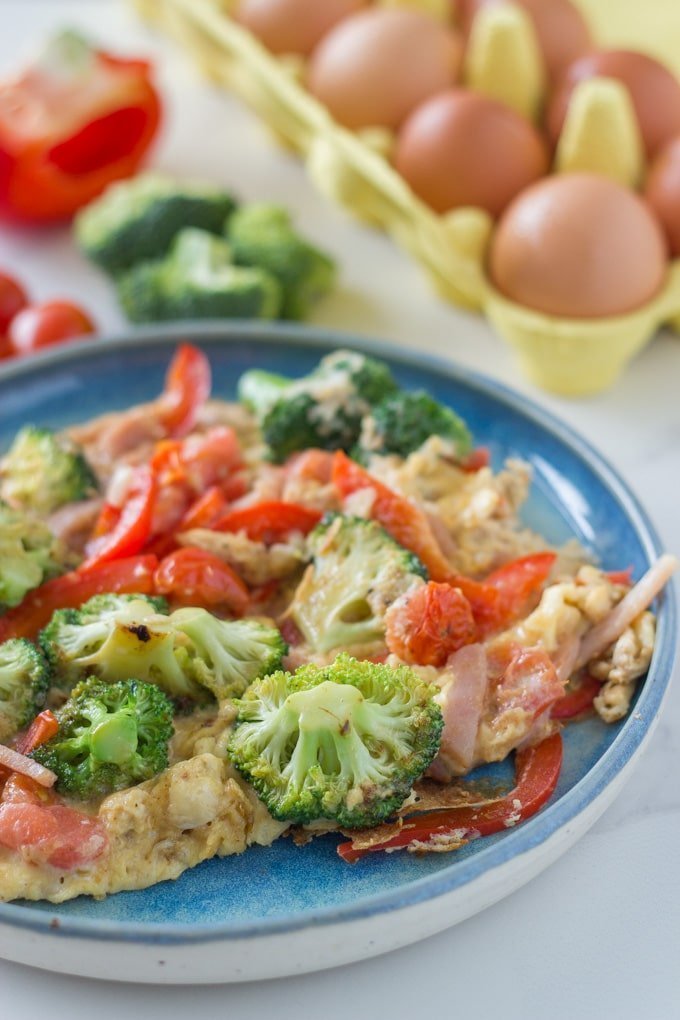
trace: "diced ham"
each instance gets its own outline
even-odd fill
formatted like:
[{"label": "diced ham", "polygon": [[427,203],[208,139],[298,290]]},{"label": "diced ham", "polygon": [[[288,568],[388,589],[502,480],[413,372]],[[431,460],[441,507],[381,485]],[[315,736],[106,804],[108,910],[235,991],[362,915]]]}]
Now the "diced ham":
[{"label": "diced ham", "polygon": [[565,680],[561,680],[550,658],[544,650],[538,647],[518,649],[509,664],[496,688],[496,702],[502,713],[519,707],[535,720],[553,703],[563,695]]},{"label": "diced ham", "polygon": [[678,567],[678,560],[674,556],[665,554],[656,562],[613,609],[582,638],[575,665],[577,669],[603,654],[623,633],[640,614],[645,611],[662,589]]},{"label": "diced ham", "polygon": [[481,644],[472,644],[462,648],[449,658],[446,671],[452,675],[444,686],[440,694],[435,696],[442,709],[444,724],[440,752],[432,773],[434,778],[440,778],[442,770],[437,768],[437,761],[442,758],[444,766],[451,766],[457,774],[468,771],[472,762],[477,733],[483,708],[487,685],[487,661],[485,649]]}]

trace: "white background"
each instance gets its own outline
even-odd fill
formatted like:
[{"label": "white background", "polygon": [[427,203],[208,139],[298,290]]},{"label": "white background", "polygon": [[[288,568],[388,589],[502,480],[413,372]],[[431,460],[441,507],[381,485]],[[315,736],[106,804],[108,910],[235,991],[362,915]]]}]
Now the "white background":
[{"label": "white background", "polygon": [[[473,919],[418,945],[365,963],[300,978],[220,988],[168,988],[105,984],[61,976],[0,961],[0,1016],[32,1015],[106,1020],[123,1016],[170,1020],[188,1016],[228,1016],[244,1020],[276,1015],[283,1020],[310,1013],[333,1020],[353,1015],[407,1018],[439,1015],[570,1020],[596,1018],[675,1020],[680,1017],[680,781],[680,690],[676,683],[649,751],[618,801],[568,854],[528,886]],[[316,322],[391,339],[452,358],[519,388],[584,432],[623,474],[645,503],[670,550],[680,552],[680,339],[661,336],[638,358],[614,392],[588,401],[569,403],[537,393],[519,379],[506,349],[482,320],[447,307],[430,294],[419,272],[382,237],[355,224],[315,195],[296,160],[273,147],[263,129],[237,102],[205,85],[177,49],[144,30],[122,4],[98,0],[58,3],[45,0],[1,0],[0,69],[9,67],[20,52],[52,25],[73,24],[88,28],[110,48],[158,55],[159,78],[168,102],[168,118],[153,163],[174,174],[223,181],[244,197],[286,201],[304,229],[338,257],[343,267],[342,290],[317,313]],[[0,266],[22,277],[37,299],[68,295],[90,307],[104,331],[123,325],[106,282],[80,260],[64,230],[13,232],[1,229]]]}]

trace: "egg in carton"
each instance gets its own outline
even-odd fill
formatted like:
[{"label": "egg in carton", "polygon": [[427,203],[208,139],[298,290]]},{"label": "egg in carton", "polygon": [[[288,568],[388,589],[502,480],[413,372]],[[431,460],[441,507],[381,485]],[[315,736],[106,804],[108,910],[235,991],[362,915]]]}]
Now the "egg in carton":
[{"label": "egg in carton", "polygon": [[[306,61],[297,55],[275,56],[232,17],[237,0],[135,0],[140,13],[175,36],[193,53],[208,76],[235,91],[259,114],[280,142],[302,154],[317,188],[361,219],[385,230],[423,266],[440,296],[465,308],[483,311],[515,352],[525,374],[537,385],[572,397],[596,393],[612,386],[626,365],[664,323],[680,327],[680,261],[669,264],[664,283],[651,299],[626,314],[573,318],[541,313],[507,298],[493,285],[488,270],[489,251],[496,223],[485,209],[467,206],[439,215],[421,200],[392,165],[395,133],[380,127],[351,131],[341,126],[304,86]],[[553,173],[595,173],[633,190],[641,186],[645,172],[645,152],[628,90],[615,79],[593,77],[576,85],[555,150]],[[482,7],[473,18],[465,52],[463,86],[505,104],[532,122],[540,117],[546,98],[546,71],[533,22],[525,9],[508,2]],[[376,6],[411,7],[445,20],[451,17],[451,0],[384,0]]]}]

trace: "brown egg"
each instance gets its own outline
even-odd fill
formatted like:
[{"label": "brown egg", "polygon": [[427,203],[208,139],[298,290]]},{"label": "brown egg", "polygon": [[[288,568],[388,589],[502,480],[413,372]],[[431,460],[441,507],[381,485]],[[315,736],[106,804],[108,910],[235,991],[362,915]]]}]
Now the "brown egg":
[{"label": "brown egg", "polygon": [[380,126],[396,129],[419,103],[454,83],[459,70],[462,54],[462,42],[457,34],[430,16],[413,10],[373,8],[346,19],[326,36],[312,56],[308,76],[308,87],[340,123],[352,129]]},{"label": "brown egg", "polygon": [[547,178],[526,190],[507,208],[492,239],[489,266],[492,282],[501,293],[514,302],[549,315],[571,318],[586,318],[619,315],[640,307],[653,298],[662,286],[667,272],[666,243],[660,226],[644,201],[633,192],[603,177],[589,174],[565,174]]},{"label": "brown egg", "polygon": [[498,216],[514,196],[548,171],[549,162],[547,145],[531,123],[500,102],[463,89],[451,89],[428,100],[412,113],[399,134],[395,155],[395,167],[417,194],[437,212],[442,213],[461,206],[476,206],[485,209],[493,216]]},{"label": "brown egg", "polygon": [[656,151],[680,131],[680,84],[667,68],[657,60],[638,52],[618,50],[594,52],[583,57],[570,66],[551,100],[548,111],[547,126],[551,137],[555,143],[559,136],[573,91],[580,82],[598,76],[610,77],[623,83],[630,93],[648,156],[654,155]]},{"label": "brown egg", "polygon": [[645,192],[646,198],[663,225],[669,241],[671,251],[674,256],[680,256],[680,135],[662,149],[651,166],[646,183]]},{"label": "brown egg", "polygon": [[291,53],[309,55],[324,35],[342,19],[364,7],[368,0],[279,0],[240,0],[233,15],[238,22],[248,28],[272,53],[281,54]]},{"label": "brown egg", "polygon": [[[518,5],[525,9],[532,19],[541,50],[544,56],[549,77],[554,81],[559,78],[568,65],[591,49],[592,42],[589,28],[585,19],[575,4],[568,0],[513,0]],[[467,35],[475,15],[481,7],[504,2],[506,0],[458,0],[458,14],[459,22]]]}]

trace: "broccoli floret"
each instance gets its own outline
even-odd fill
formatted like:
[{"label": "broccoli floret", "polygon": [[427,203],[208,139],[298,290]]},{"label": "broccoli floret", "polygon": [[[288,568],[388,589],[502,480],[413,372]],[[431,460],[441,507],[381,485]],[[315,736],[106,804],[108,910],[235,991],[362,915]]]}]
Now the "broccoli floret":
[{"label": "broccoli floret", "polygon": [[314,303],[333,288],[336,277],[336,265],[330,257],[297,235],[292,226],[289,213],[283,207],[262,203],[245,205],[235,212],[228,222],[227,234],[235,262],[240,265],[260,268],[272,274],[280,283],[283,295],[281,317],[288,319],[304,319]]},{"label": "broccoli floret", "polygon": [[132,786],[152,778],[168,767],[168,744],[173,734],[173,710],[171,701],[156,685],[131,679],[108,683],[91,676],[75,688],[67,702],[57,713],[59,729],[55,737],[32,752],[32,757],[57,775],[56,788],[62,793],[78,799],[90,799]]},{"label": "broccoli floret", "polygon": [[168,616],[163,603],[143,596],[95,596],[78,610],[58,610],[40,636],[42,647],[53,669],[57,683],[67,687],[93,674],[110,683],[133,675],[142,680],[156,683],[171,697],[181,702],[204,703],[214,695],[219,699],[242,693],[251,679],[278,668],[287,649],[279,631],[252,620],[224,621],[199,608],[180,609]]},{"label": "broccoli floret", "polygon": [[472,448],[472,437],[465,423],[455,412],[439,403],[424,391],[395,393],[375,406],[371,414],[364,419],[358,445],[352,453],[356,458],[365,462],[373,454],[385,455],[396,454],[404,458],[419,448],[432,435],[440,436],[451,442],[455,456],[462,459],[469,454]]},{"label": "broccoli floret", "polygon": [[9,450],[0,463],[0,497],[12,506],[27,510],[36,514],[49,514],[65,504],[85,499],[97,492],[98,482],[95,474],[82,453],[73,443],[45,428],[26,426],[18,432]]},{"label": "broccoli floret", "polygon": [[5,742],[19,730],[26,726],[44,704],[50,680],[50,672],[45,658],[35,645],[24,639],[13,639],[0,644],[0,742]]},{"label": "broccoli floret", "polygon": [[383,363],[356,352],[339,350],[324,358],[312,373],[298,380],[293,380],[256,370],[245,372],[239,383],[239,398],[256,414],[273,459],[280,462],[295,452],[310,447],[351,450],[358,438],[363,418],[375,404],[397,391],[397,385],[388,367]]},{"label": "broccoli floret", "polygon": [[230,246],[222,239],[202,230],[187,227],[178,234],[169,253],[158,261],[139,263],[117,279],[118,298],[129,319],[135,322],[161,321],[206,318],[274,319],[279,312],[281,296],[280,287],[275,278],[262,269],[240,267],[232,264]]},{"label": "broccoli floret", "polygon": [[346,828],[371,827],[389,817],[402,805],[417,778],[426,770],[438,752],[443,723],[440,709],[431,698],[436,691],[406,666],[395,667],[358,661],[343,653],[330,666],[305,665],[292,674],[281,671],[254,682],[237,704],[238,718],[227,752],[240,773],[250,782],[275,818],[307,825],[320,818],[334,820]]},{"label": "broccoli floret", "polygon": [[37,587],[46,580],[63,572],[67,566],[67,553],[63,545],[52,534],[45,524],[33,517],[11,508],[0,502],[0,610],[18,605],[23,599],[27,592]]},{"label": "broccoli floret", "polygon": [[288,646],[278,630],[255,620],[223,621],[201,608],[177,609],[171,616],[172,625],[191,640],[191,667],[194,678],[220,700],[241,695],[253,680],[280,668],[283,656],[287,653]]},{"label": "broccoli floret", "polygon": [[100,197],[78,214],[75,221],[75,236],[80,247],[89,258],[111,274],[117,274],[135,264],[162,257],[177,234],[186,227],[195,227],[216,235],[222,234],[226,220],[234,210],[236,204],[232,195],[217,187],[199,183],[180,183],[156,174],[142,174],[128,181],[114,184]]},{"label": "broccoli floret", "polygon": [[314,652],[323,653],[333,649],[370,644],[384,638],[384,615],[390,604],[415,584],[421,583],[426,576],[425,568],[414,554],[400,546],[377,522],[336,514],[327,514],[321,522],[309,535],[307,544],[314,558],[297,589],[289,610],[289,614]]}]

